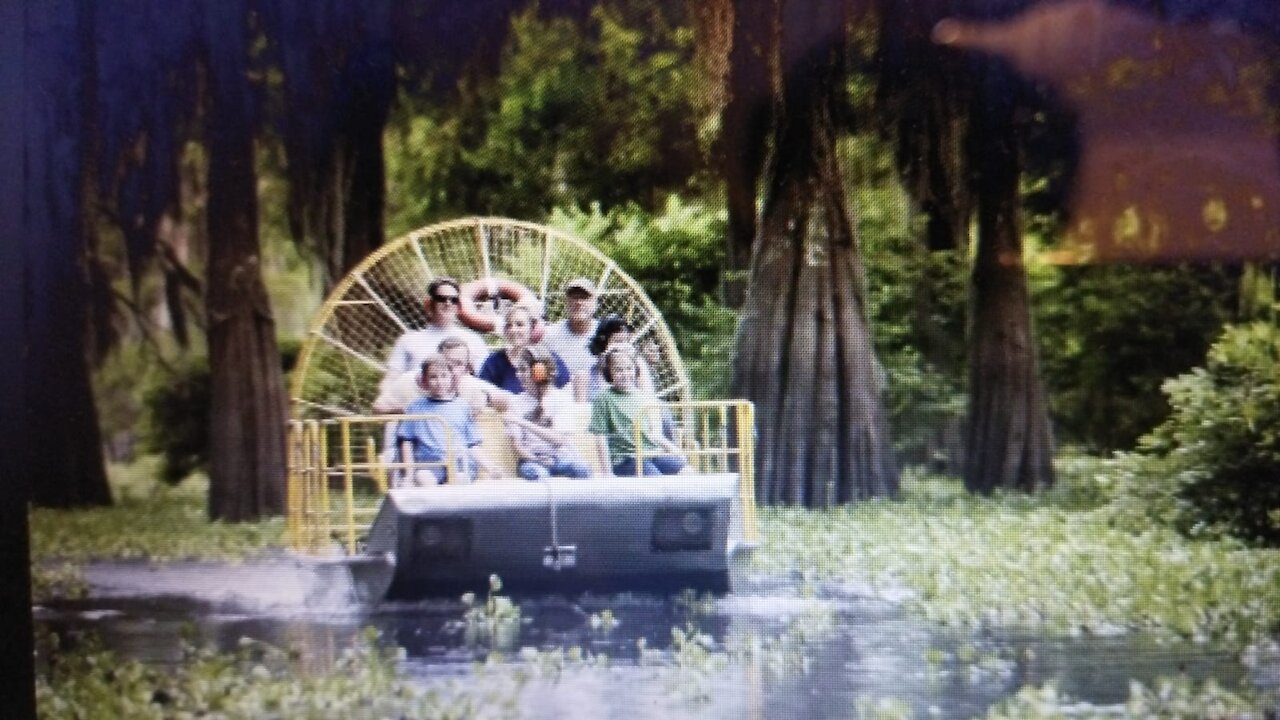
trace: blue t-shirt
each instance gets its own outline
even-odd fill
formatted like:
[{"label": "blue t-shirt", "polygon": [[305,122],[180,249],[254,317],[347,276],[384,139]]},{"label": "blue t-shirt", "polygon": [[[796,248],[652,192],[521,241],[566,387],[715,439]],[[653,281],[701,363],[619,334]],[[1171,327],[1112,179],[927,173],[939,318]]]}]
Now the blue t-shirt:
[{"label": "blue t-shirt", "polygon": [[414,462],[438,462],[445,458],[447,444],[451,435],[455,438],[454,457],[460,460],[469,456],[469,448],[481,443],[470,404],[461,398],[439,400],[428,397],[422,397],[408,405],[405,410],[406,415],[428,414],[440,417],[443,422],[423,419],[399,421],[396,432],[397,444],[406,441],[412,442]]},{"label": "blue t-shirt", "polygon": [[[489,354],[477,374],[478,377],[513,394],[520,394],[525,390],[516,373],[513,365],[507,355],[506,350],[498,350]],[[555,352],[550,353],[556,365],[554,383],[556,387],[563,387],[570,382],[570,373],[562,360]]]}]

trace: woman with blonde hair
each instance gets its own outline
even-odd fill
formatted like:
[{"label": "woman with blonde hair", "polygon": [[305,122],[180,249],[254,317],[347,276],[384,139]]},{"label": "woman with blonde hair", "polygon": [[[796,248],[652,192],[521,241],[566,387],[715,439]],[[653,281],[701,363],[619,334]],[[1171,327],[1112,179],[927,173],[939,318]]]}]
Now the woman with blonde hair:
[{"label": "woman with blonde hair", "polygon": [[[503,318],[503,335],[506,346],[490,353],[475,376],[515,395],[525,390],[515,371],[515,363],[524,349],[532,344],[541,319],[540,309],[526,304],[517,304],[508,308]],[[554,366],[553,382],[556,387],[563,387],[570,382],[570,374],[564,363],[555,353],[551,353],[551,359]]]}]

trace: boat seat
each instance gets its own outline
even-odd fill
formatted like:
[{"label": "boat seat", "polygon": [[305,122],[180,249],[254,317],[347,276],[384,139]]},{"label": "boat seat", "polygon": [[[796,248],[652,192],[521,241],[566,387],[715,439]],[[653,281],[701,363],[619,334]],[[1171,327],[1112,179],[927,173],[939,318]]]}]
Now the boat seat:
[{"label": "boat seat", "polygon": [[[517,457],[511,440],[506,431],[501,413],[488,409],[478,413],[476,418],[478,429],[482,442],[480,450],[492,462],[502,469],[502,478],[485,476],[479,481],[486,482],[520,480],[517,471]],[[595,436],[585,431],[591,412],[590,404],[580,403],[576,405],[575,429],[569,441],[570,446],[576,451],[580,458],[589,464],[597,475],[604,475],[604,468],[600,467]]]}]

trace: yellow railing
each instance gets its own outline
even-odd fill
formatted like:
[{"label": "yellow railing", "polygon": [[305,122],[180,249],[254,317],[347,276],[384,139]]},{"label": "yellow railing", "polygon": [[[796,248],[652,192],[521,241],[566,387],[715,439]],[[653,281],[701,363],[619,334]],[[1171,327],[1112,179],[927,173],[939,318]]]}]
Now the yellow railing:
[{"label": "yellow railing", "polygon": [[[394,445],[394,424],[409,419],[445,424],[436,415],[368,415],[292,421],[289,426],[288,501],[287,529],[292,548],[316,554],[340,549],[355,554],[389,486],[424,467],[444,467],[449,482],[455,482],[456,439],[446,426],[448,441],[444,460],[433,463],[405,463]],[[698,473],[737,473],[744,539],[751,543],[757,540],[754,469],[754,408],[748,401],[692,401],[656,405],[648,409],[655,423],[666,417],[666,428],[691,467]],[[485,455],[503,468],[506,475],[516,482],[514,458],[497,416],[482,425]],[[593,440],[584,434],[573,443],[585,460],[594,464]],[[636,466],[641,467],[646,455],[642,449],[637,454]]]}]

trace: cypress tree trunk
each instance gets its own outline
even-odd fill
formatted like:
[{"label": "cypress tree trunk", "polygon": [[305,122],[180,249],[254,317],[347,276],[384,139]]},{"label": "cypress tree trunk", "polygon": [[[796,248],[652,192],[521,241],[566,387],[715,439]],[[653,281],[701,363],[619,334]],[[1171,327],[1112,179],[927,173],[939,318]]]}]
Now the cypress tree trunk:
[{"label": "cypress tree trunk", "polygon": [[783,6],[778,36],[782,69],[782,111],[774,135],[775,156],[769,172],[770,187],[754,249],[751,277],[738,334],[734,381],[734,392],[756,402],[759,439],[757,492],[762,503],[822,507],[874,496],[889,496],[897,493],[897,470],[874,372],[874,356],[862,304],[861,273],[855,238],[836,155],[834,110],[840,91],[847,20],[820,3],[789,2]]},{"label": "cypress tree trunk", "polygon": [[208,55],[208,101],[206,135],[209,154],[207,308],[209,358],[212,378],[210,432],[210,483],[209,514],[212,519],[243,521],[284,512],[286,406],[274,325],[259,261],[258,223],[251,100],[247,78],[246,30],[247,14],[244,0],[220,0],[206,4]]},{"label": "cypress tree trunk", "polygon": [[84,212],[88,153],[91,147],[86,135],[92,102],[92,5],[75,0],[29,7],[27,17],[27,89],[22,106],[26,113],[26,163],[27,223],[23,241],[29,246],[27,292],[40,301],[31,303],[27,317],[26,344],[31,371],[24,388],[28,435],[32,453],[27,471],[34,503],[52,508],[111,504],[88,364],[87,330],[89,289],[84,260],[87,225]]},{"label": "cypress tree trunk", "polygon": [[309,247],[322,259],[326,285],[332,285],[385,240],[383,221],[385,181],[382,135],[395,92],[396,78],[392,17],[397,5],[390,0],[365,0],[357,4],[342,0],[316,0],[306,3],[269,3],[260,8],[258,16],[283,75],[283,106],[280,120],[287,160],[290,227],[296,241]]},{"label": "cypress tree trunk", "polygon": [[[728,213],[726,264],[730,271],[745,271],[750,267],[751,250],[756,231],[756,201],[763,169],[775,97],[771,85],[770,49],[775,31],[777,4],[770,2],[754,8],[728,8],[726,13],[731,19],[730,43],[727,74],[728,96],[721,114],[721,132],[716,149],[717,160],[724,180]],[[740,291],[731,299],[733,306],[741,302]]]},{"label": "cypress tree trunk", "polygon": [[970,155],[974,164],[977,184],[978,244],[972,279],[972,326],[967,437],[964,479],[967,489],[986,494],[999,487],[1032,492],[1049,487],[1053,481],[1052,455],[1053,445],[1044,390],[1039,376],[1030,311],[1021,235],[1019,183],[1020,162],[1012,119],[1012,100],[991,90],[997,70],[989,70],[987,84],[977,99]]},{"label": "cypress tree trunk", "polygon": [[385,200],[385,174],[382,141],[382,133],[385,122],[385,114],[380,122],[363,123],[340,151],[339,175],[344,181],[346,196],[334,198],[343,210],[342,236],[334,244],[342,250],[336,266],[330,269],[331,282],[336,282],[384,242],[383,212]]}]

